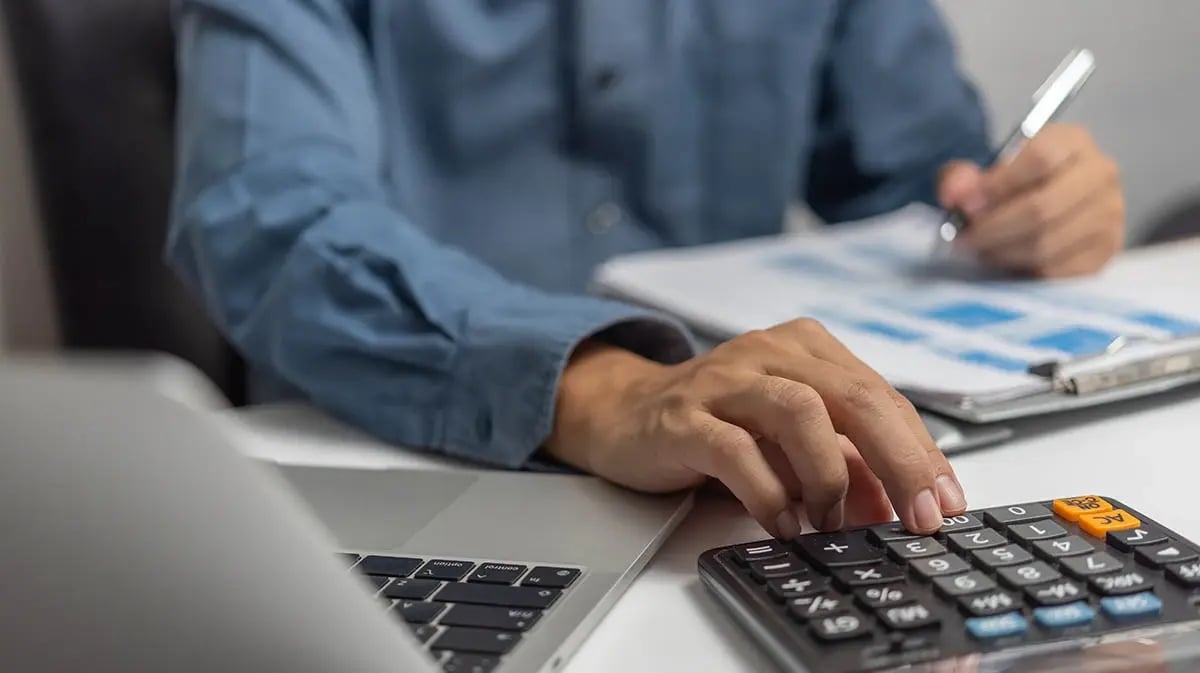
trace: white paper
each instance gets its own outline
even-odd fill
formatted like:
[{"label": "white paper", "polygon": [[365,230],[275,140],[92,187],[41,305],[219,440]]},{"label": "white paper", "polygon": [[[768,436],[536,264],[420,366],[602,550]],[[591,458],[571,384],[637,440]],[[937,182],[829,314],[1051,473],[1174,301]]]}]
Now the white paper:
[{"label": "white paper", "polygon": [[[975,397],[1002,396],[1045,387],[1045,380],[1025,372],[1031,364],[1076,358],[1101,351],[1118,335],[1164,339],[1200,332],[1200,308],[1194,298],[1200,282],[1200,272],[1186,273],[1179,264],[1196,269],[1199,256],[1173,255],[1175,281],[1169,287],[1155,288],[1133,254],[1100,277],[1078,281],[1044,282],[998,278],[967,262],[934,262],[931,256],[939,214],[929,208],[916,206],[879,218],[814,234],[783,236],[687,249],[641,253],[612,260],[600,269],[595,282],[601,291],[662,309],[706,331],[725,337],[807,316],[821,320],[849,348],[899,387]],[[1192,278],[1190,291],[1180,292],[1179,277]],[[1142,279],[1130,288],[1130,275]]]}]

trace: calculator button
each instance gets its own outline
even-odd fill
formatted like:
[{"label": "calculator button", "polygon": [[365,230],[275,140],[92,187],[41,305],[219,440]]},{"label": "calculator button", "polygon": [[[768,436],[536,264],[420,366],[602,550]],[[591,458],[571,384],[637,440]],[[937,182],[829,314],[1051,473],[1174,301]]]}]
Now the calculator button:
[{"label": "calculator button", "polygon": [[814,576],[802,576],[783,579],[773,579],[767,581],[768,591],[777,601],[782,602],[792,598],[813,595],[826,591],[829,587],[829,578]]},{"label": "calculator button", "polygon": [[987,549],[978,549],[971,552],[976,561],[987,568],[992,569],[1027,563],[1033,560],[1032,555],[1024,549],[1016,545],[1006,545]]},{"label": "calculator button", "polygon": [[1090,586],[1099,593],[1106,595],[1117,595],[1135,593],[1150,589],[1152,585],[1149,579],[1139,571],[1127,571],[1119,573],[1092,577],[1089,581]]},{"label": "calculator button", "polygon": [[1078,524],[1087,533],[1095,537],[1104,538],[1108,532],[1132,529],[1139,527],[1141,523],[1133,514],[1121,509],[1103,513],[1086,514],[1079,517]]},{"label": "calculator button", "polygon": [[822,641],[835,641],[846,640],[870,635],[872,631],[864,619],[856,614],[847,612],[842,614],[827,616],[812,620],[809,627],[815,638]]},{"label": "calculator button", "polygon": [[855,597],[860,605],[871,609],[905,603],[914,600],[914,592],[910,587],[899,585],[891,585],[860,588],[854,592]]},{"label": "calculator button", "polygon": [[1139,563],[1155,568],[1160,568],[1169,563],[1192,561],[1200,557],[1195,551],[1176,542],[1169,542],[1151,546],[1136,547],[1135,552],[1135,557]]},{"label": "calculator button", "polygon": [[1100,601],[1101,607],[1107,615],[1115,619],[1129,619],[1157,615],[1161,613],[1163,605],[1161,599],[1149,591],[1125,596],[1104,597]]},{"label": "calculator button", "polygon": [[733,548],[734,557],[739,564],[745,566],[752,562],[777,558],[788,554],[787,550],[783,543],[772,540],[739,545]]},{"label": "calculator button", "polygon": [[992,590],[997,588],[996,582],[979,571],[970,571],[970,572],[954,576],[933,578],[933,583],[940,593],[949,598],[968,595]]},{"label": "calculator button", "polygon": [[829,592],[817,595],[796,598],[788,600],[788,611],[795,619],[803,621],[815,618],[825,617],[844,610],[849,606],[849,600],[837,594]]},{"label": "calculator button", "polygon": [[898,582],[905,579],[904,570],[890,563],[878,563],[873,565],[841,568],[833,570],[834,579],[840,587],[848,590],[855,587]]},{"label": "calculator button", "polygon": [[964,624],[968,632],[976,639],[987,640],[1023,634],[1027,629],[1027,622],[1021,612],[1010,612],[986,617],[976,617],[965,619]]},{"label": "calculator button", "polygon": [[1082,538],[1074,535],[1059,539],[1043,540],[1034,542],[1033,547],[1038,554],[1048,560],[1055,560],[1061,558],[1091,553],[1096,550],[1092,545]]},{"label": "calculator button", "polygon": [[1052,521],[1040,521],[1032,523],[1018,524],[1009,527],[1010,534],[1017,539],[1028,543],[1036,541],[1056,538],[1066,536],[1067,532],[1063,527]]},{"label": "calculator button", "polygon": [[1070,557],[1061,559],[1060,563],[1067,574],[1078,579],[1085,579],[1090,576],[1114,572],[1123,568],[1123,563],[1119,560],[1106,553],[1101,552],[1082,556]]},{"label": "calculator button", "polygon": [[944,517],[942,526],[940,530],[940,534],[946,534],[976,530],[984,527],[983,522],[975,516],[970,514],[962,514],[950,517]]},{"label": "calculator button", "polygon": [[895,630],[912,630],[934,626],[940,623],[940,618],[931,610],[920,602],[913,602],[908,604],[878,609],[876,613],[882,623],[889,628]]},{"label": "calculator button", "polygon": [[1034,619],[1040,626],[1047,628],[1064,628],[1091,623],[1095,618],[1096,614],[1094,609],[1085,601],[1077,601],[1065,605],[1041,607],[1036,608],[1032,611]]},{"label": "calculator button", "polygon": [[1005,527],[1012,524],[1034,521],[1051,517],[1051,512],[1041,505],[1037,504],[1027,504],[993,508],[983,511],[984,518],[991,525],[998,527]]},{"label": "calculator button", "polygon": [[1108,543],[1120,551],[1131,552],[1135,547],[1168,541],[1166,534],[1154,528],[1145,525],[1125,530],[1108,532],[1106,539]]},{"label": "calculator button", "polygon": [[947,552],[946,548],[938,541],[930,538],[918,538],[913,540],[888,542],[886,546],[890,554],[898,560],[903,561],[929,556],[941,555]]},{"label": "calculator button", "polygon": [[954,533],[947,536],[950,546],[960,552],[964,552],[1003,545],[1007,542],[1006,538],[1000,533],[990,528],[984,528],[976,531]]},{"label": "calculator button", "polygon": [[961,558],[951,555],[945,555],[937,557],[919,559],[912,561],[911,566],[919,575],[926,579],[942,576],[947,576],[962,573],[971,570],[970,566]]},{"label": "calculator button", "polygon": [[808,574],[809,568],[793,555],[789,554],[785,556],[769,560],[750,562],[749,567],[750,573],[755,580],[761,583],[773,578],[784,578]]},{"label": "calculator button", "polygon": [[809,534],[798,539],[798,544],[802,553],[816,564],[824,568],[871,563],[883,560],[882,553],[867,542],[863,535],[855,533]]},{"label": "calculator button", "polygon": [[901,522],[892,522],[890,523],[873,526],[868,529],[868,537],[874,543],[881,546],[885,545],[889,542],[900,540],[908,540],[918,538],[922,536],[909,532]]},{"label": "calculator button", "polygon": [[1111,511],[1114,507],[1102,498],[1092,495],[1088,495],[1056,500],[1052,504],[1054,513],[1067,521],[1074,522],[1078,520],[1081,515]]},{"label": "calculator button", "polygon": [[1000,568],[997,573],[1001,580],[1010,587],[1017,588],[1054,581],[1061,578],[1061,573],[1040,560],[1023,565]]},{"label": "calculator button", "polygon": [[985,593],[963,596],[958,599],[960,607],[970,615],[978,617],[989,616],[1012,611],[1021,607],[1017,599],[1004,590],[996,589]]},{"label": "calculator button", "polygon": [[1192,588],[1200,587],[1200,561],[1192,561],[1192,562],[1170,565],[1166,567],[1166,575],[1173,582],[1183,587]]},{"label": "calculator button", "polygon": [[1063,579],[1048,584],[1025,587],[1025,592],[1032,602],[1041,606],[1060,605],[1073,602],[1086,597],[1085,591],[1075,582]]}]

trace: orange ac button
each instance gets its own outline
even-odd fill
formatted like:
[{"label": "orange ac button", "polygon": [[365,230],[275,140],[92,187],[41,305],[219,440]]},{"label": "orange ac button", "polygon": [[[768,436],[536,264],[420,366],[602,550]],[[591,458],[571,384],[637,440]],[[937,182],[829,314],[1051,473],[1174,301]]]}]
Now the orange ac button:
[{"label": "orange ac button", "polygon": [[1053,511],[1059,516],[1071,522],[1078,521],[1081,516],[1085,514],[1108,512],[1113,509],[1112,505],[1100,497],[1093,495],[1080,496],[1053,501]]},{"label": "orange ac button", "polygon": [[1132,529],[1141,525],[1140,520],[1130,513],[1121,509],[1116,509],[1108,512],[1085,514],[1079,517],[1078,522],[1079,526],[1090,535],[1100,538],[1104,538],[1108,532]]}]

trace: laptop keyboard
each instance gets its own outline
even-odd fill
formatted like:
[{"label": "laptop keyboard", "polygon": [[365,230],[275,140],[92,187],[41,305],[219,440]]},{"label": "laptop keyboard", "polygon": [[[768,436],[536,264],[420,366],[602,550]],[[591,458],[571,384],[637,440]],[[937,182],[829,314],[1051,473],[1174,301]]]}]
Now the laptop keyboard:
[{"label": "laptop keyboard", "polygon": [[495,669],[528,632],[544,620],[545,616],[583,572],[579,567],[536,565],[492,561],[371,555],[345,553],[340,556],[359,574],[392,616],[407,624],[419,642],[423,644],[448,673],[486,673]]}]

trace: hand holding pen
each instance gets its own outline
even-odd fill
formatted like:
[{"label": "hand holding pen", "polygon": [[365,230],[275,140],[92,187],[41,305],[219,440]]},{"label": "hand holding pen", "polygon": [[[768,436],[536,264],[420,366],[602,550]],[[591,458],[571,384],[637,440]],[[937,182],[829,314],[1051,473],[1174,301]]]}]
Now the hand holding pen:
[{"label": "hand holding pen", "polygon": [[941,244],[974,253],[984,262],[998,268],[1041,277],[1060,277],[1097,272],[1123,245],[1125,217],[1123,192],[1116,163],[1099,148],[1084,127],[1051,122],[1076,94],[1094,70],[1094,58],[1088,50],[1073,51],[1036,94],[1030,112],[997,153],[994,163],[986,169],[969,162],[952,162],[945,167],[939,180],[938,199],[948,214],[938,233]]}]

